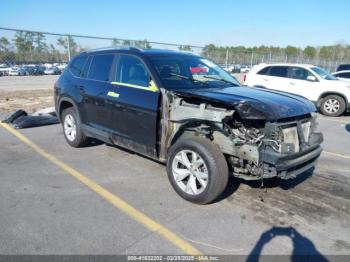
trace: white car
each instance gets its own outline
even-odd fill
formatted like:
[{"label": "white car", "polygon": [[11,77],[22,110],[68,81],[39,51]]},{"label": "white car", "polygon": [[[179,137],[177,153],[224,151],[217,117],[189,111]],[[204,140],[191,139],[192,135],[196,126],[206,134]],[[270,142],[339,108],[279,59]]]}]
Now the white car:
[{"label": "white car", "polygon": [[311,100],[324,115],[333,116],[338,116],[342,114],[350,108],[350,83],[338,79],[323,69],[317,66],[302,64],[260,64],[252,68],[252,69],[243,79],[244,85],[278,90],[303,96]]},{"label": "white car", "polygon": [[339,79],[340,80],[346,81],[350,81],[350,70],[343,70],[345,71],[340,71],[332,73],[332,75]]}]

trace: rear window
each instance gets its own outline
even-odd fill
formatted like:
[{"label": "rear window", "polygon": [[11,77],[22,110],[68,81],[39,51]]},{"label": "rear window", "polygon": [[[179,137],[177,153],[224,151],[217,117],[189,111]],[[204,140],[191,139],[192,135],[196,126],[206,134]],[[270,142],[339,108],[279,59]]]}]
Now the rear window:
[{"label": "rear window", "polygon": [[346,72],[348,73],[343,73],[335,74],[336,77],[346,78],[350,78],[350,72]]},{"label": "rear window", "polygon": [[111,67],[113,62],[114,56],[113,54],[107,54],[103,55],[97,55],[93,56],[90,66],[88,77],[90,79],[102,81],[109,81],[110,79],[110,75]]},{"label": "rear window", "polygon": [[257,74],[262,75],[268,75],[269,73],[269,71],[271,67],[266,67],[264,68],[257,73]]},{"label": "rear window", "polygon": [[87,58],[86,56],[77,56],[72,62],[70,66],[70,70],[73,75],[79,77],[80,77],[84,66]]},{"label": "rear window", "polygon": [[350,70],[350,64],[343,64],[338,66],[337,71],[339,71]]},{"label": "rear window", "polygon": [[271,67],[269,71],[269,75],[271,76],[282,77],[287,77],[287,71],[288,67],[282,66],[278,66],[274,67]]}]

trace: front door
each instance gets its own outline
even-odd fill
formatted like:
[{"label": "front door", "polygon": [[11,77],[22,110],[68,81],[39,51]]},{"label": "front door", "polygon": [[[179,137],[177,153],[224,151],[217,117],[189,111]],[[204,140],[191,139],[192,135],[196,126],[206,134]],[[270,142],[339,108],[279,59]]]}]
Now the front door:
[{"label": "front door", "polygon": [[115,137],[116,143],[125,144],[132,149],[148,155],[155,155],[157,139],[158,108],[159,102],[159,91],[153,81],[150,73],[142,59],[134,55],[124,54],[120,54],[117,59],[115,70],[113,85],[110,90],[112,96],[110,96],[110,102],[113,103],[112,117],[112,121],[113,128],[116,132]]}]

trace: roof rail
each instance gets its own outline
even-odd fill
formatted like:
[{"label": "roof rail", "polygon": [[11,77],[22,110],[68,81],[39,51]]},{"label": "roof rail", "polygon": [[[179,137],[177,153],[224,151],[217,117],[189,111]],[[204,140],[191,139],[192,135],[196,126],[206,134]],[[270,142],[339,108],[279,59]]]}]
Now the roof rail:
[{"label": "roof rail", "polygon": [[85,51],[87,53],[99,51],[118,50],[130,50],[137,51],[141,51],[144,49],[140,48],[131,46],[127,46],[117,45],[115,46],[104,47],[93,49],[92,49]]}]

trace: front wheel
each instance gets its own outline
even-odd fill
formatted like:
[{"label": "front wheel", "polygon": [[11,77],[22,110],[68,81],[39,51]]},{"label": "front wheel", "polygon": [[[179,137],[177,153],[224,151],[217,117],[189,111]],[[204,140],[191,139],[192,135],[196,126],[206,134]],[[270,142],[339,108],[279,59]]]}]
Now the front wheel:
[{"label": "front wheel", "polygon": [[320,109],[322,114],[329,116],[335,116],[333,117],[339,116],[345,112],[346,108],[345,102],[343,98],[337,95],[329,95],[322,99],[322,100]]},{"label": "front wheel", "polygon": [[223,192],[227,185],[228,179],[228,168],[226,160],[219,147],[207,139],[199,137],[190,137],[192,138],[181,139],[174,144],[170,149],[167,164],[167,173],[171,184],[176,192],[183,198],[191,202],[199,204],[206,204],[211,202],[217,198]]}]

